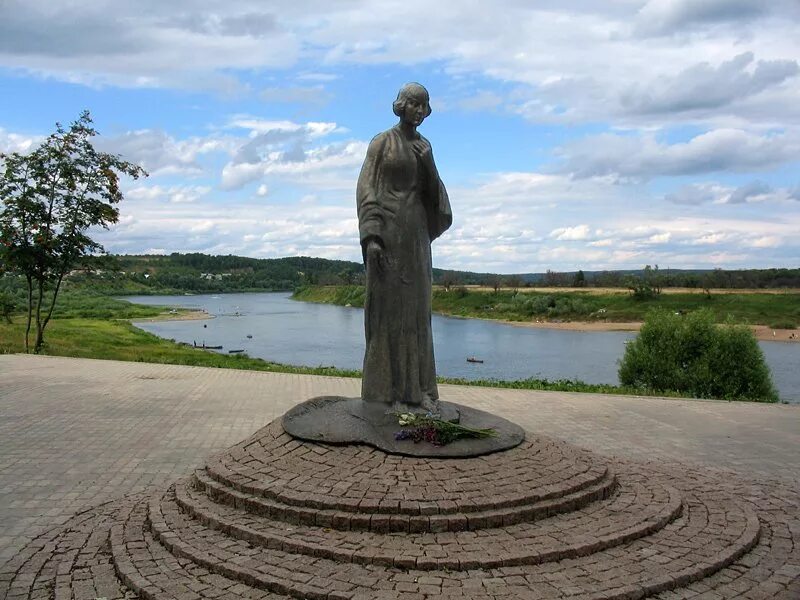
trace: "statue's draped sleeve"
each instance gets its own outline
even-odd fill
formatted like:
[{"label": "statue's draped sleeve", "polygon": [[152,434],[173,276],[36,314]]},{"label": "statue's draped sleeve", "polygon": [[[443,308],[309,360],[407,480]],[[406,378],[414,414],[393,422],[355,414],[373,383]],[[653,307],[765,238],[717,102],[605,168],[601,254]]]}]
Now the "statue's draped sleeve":
[{"label": "statue's draped sleeve", "polygon": [[437,238],[452,225],[452,211],[446,189],[439,176],[432,158],[431,159],[432,170],[426,169],[427,184],[424,186],[423,199],[427,215],[429,235],[431,242]]},{"label": "statue's draped sleeve", "polygon": [[359,230],[362,253],[365,253],[367,244],[372,240],[376,240],[383,246],[382,232],[385,218],[378,196],[380,172],[380,164],[386,144],[386,133],[377,135],[370,143],[357,183],[357,209],[359,224]]}]

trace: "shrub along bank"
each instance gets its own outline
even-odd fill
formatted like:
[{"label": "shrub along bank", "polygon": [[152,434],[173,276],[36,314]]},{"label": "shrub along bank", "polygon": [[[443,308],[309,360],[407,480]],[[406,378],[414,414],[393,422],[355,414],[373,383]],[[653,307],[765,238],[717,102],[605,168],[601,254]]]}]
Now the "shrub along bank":
[{"label": "shrub along bank", "polygon": [[698,311],[684,316],[662,311],[654,311],[646,319],[637,338],[627,345],[619,370],[619,378],[623,385],[655,391],[674,391],[702,398],[715,398],[774,402],[778,400],[765,359],[751,330],[745,326],[732,324],[716,325],[710,311]]}]

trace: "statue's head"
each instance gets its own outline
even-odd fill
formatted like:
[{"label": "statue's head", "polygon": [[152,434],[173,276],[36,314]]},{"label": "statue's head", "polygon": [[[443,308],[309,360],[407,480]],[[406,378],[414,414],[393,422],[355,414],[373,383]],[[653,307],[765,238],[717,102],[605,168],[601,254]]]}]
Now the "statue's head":
[{"label": "statue's head", "polygon": [[395,115],[402,118],[405,112],[406,104],[411,98],[419,103],[424,103],[425,110],[423,119],[430,115],[432,111],[430,106],[429,95],[425,87],[418,83],[413,82],[405,84],[399,91],[397,97],[393,104],[393,111]]}]

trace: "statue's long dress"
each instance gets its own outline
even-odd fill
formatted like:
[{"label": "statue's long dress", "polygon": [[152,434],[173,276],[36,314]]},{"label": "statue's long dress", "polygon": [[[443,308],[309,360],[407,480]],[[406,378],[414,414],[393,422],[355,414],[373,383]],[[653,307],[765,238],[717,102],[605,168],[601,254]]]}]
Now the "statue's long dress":
[{"label": "statue's long dress", "polygon": [[363,401],[416,406],[438,398],[431,326],[431,287],[432,283],[431,242],[451,225],[452,215],[446,192],[436,173],[431,173],[418,161],[410,143],[396,127],[377,135],[370,144],[358,182],[357,197],[360,237],[364,250],[369,240],[377,240],[383,247],[387,261],[382,272],[367,262],[365,312],[366,348],[363,369],[362,397]]}]

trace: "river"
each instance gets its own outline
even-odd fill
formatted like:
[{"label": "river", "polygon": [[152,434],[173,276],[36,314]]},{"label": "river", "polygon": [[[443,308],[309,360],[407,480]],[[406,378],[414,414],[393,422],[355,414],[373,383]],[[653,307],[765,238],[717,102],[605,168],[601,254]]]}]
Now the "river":
[{"label": "river", "polygon": [[[288,293],[248,293],[237,294],[181,296],[131,296],[124,299],[135,303],[205,310],[216,318],[204,320],[137,322],[137,326],[161,337],[191,344],[221,345],[223,353],[233,350],[245,350],[249,355],[280,363],[310,366],[333,366],[344,369],[361,369],[364,349],[363,314],[361,309],[294,301]],[[532,377],[577,379],[590,383],[617,384],[618,361],[624,353],[625,341],[636,337],[632,332],[581,332],[523,327],[483,320],[454,318],[434,315],[433,320],[437,374],[447,377],[514,380]],[[780,342],[759,342],[782,400],[800,404],[800,345]],[[485,361],[481,364],[467,362],[466,357],[475,357]]]}]

